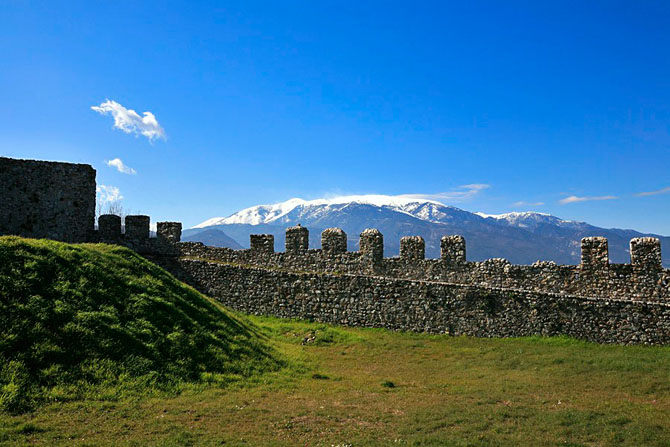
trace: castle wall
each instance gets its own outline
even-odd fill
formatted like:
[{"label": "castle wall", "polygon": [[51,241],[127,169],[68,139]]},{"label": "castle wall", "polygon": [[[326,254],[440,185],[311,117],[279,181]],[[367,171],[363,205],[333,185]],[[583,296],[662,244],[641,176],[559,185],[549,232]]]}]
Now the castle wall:
[{"label": "castle wall", "polygon": [[90,165],[28,160],[20,160],[0,157],[0,235],[16,235],[34,238],[46,238],[68,242],[83,242],[89,240],[94,228],[95,218],[96,185],[95,180],[96,172]]},{"label": "castle wall", "polygon": [[[423,259],[422,240],[417,238],[403,238],[403,251],[400,257],[383,258],[383,235],[376,230],[366,230],[361,235],[361,252],[352,252],[302,248],[301,252],[275,252],[270,248],[266,250],[237,250],[205,246],[199,243],[182,243],[177,246],[181,256],[192,258],[300,272],[323,272],[380,276],[394,278],[434,281],[562,294],[644,301],[670,302],[670,271],[662,268],[660,262],[660,246],[655,238],[639,238],[631,241],[631,264],[608,264],[607,241],[602,238],[584,238],[582,263],[578,265],[558,265],[552,262],[538,262],[532,265],[514,265],[503,259],[497,258],[479,262],[468,262],[465,258],[465,240],[459,236],[447,236],[442,239],[442,255],[440,259]],[[329,239],[336,232],[333,228],[324,233],[324,238]]]},{"label": "castle wall", "polygon": [[291,272],[196,260],[182,259],[171,269],[183,280],[234,309],[252,314],[307,319],[336,324],[485,337],[509,337],[539,335],[565,335],[600,343],[635,344],[670,344],[670,305],[662,303],[635,302],[623,300],[607,300],[529,291],[361,275]]},{"label": "castle wall", "polygon": [[309,231],[300,225],[287,229],[284,252],[276,252],[273,235],[251,235],[249,251],[210,247],[197,243],[182,243],[180,222],[158,222],[157,237],[150,237],[150,216],[127,215],[123,232],[120,216],[100,215],[98,231],[94,229],[95,209],[95,170],[86,165],[0,158],[0,233],[60,240],[68,242],[103,242],[126,246],[164,266],[190,284],[235,309],[249,313],[308,319],[339,324],[489,337],[536,335],[568,335],[596,342],[628,344],[670,344],[670,271],[661,267],[661,245],[657,238],[637,238],[630,241],[631,264],[610,264],[607,239],[593,236],[582,239],[580,265],[557,265],[552,262],[538,262],[532,265],[513,265],[504,259],[491,259],[481,262],[466,261],[466,240],[460,236],[444,236],[441,241],[440,259],[425,259],[425,242],[420,236],[402,237],[399,257],[384,258],[383,234],[373,228],[361,232],[358,252],[347,252],[347,234],[333,227],[321,233],[322,249],[309,249]]}]

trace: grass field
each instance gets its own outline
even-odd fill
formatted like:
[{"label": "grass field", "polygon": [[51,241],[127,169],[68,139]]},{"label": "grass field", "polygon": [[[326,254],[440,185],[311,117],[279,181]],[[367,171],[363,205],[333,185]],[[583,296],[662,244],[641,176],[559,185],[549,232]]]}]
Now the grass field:
[{"label": "grass field", "polygon": [[338,327],[314,323],[245,316],[230,312],[127,249],[104,245],[75,245],[2,236],[0,240],[0,445],[79,446],[646,446],[670,446],[670,347],[631,347],[598,345],[562,338],[477,339]]},{"label": "grass field", "polygon": [[99,400],[84,400],[50,404],[30,414],[1,417],[0,440],[5,445],[241,446],[383,446],[394,445],[431,446],[670,446],[670,349],[595,345],[564,338],[478,339],[391,332],[383,330],[344,328],[266,318],[252,318],[252,322],[271,339],[277,350],[293,360],[285,369],[222,388],[208,384],[188,389],[177,395]]}]

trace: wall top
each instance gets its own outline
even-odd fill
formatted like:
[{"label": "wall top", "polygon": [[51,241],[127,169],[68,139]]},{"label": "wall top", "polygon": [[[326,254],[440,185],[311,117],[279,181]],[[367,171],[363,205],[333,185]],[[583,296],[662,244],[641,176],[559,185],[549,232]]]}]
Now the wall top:
[{"label": "wall top", "polygon": [[12,164],[21,165],[19,164],[27,165],[31,164],[38,165],[43,165],[47,164],[54,165],[59,165],[65,167],[70,167],[87,168],[94,172],[96,172],[94,168],[90,164],[82,163],[75,163],[59,161],[44,160],[26,159],[21,159],[5,157],[0,156],[0,164]]}]

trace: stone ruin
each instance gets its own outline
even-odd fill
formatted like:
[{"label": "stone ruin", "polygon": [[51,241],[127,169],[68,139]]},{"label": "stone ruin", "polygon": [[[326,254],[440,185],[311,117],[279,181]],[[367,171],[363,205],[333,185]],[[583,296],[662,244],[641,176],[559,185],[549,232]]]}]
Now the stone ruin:
[{"label": "stone ruin", "polygon": [[149,215],[126,215],[124,233],[119,215],[101,215],[95,230],[95,172],[90,166],[0,158],[0,234],[48,238],[70,242],[98,242],[124,245],[158,263],[184,281],[233,308],[250,313],[309,319],[339,324],[490,337],[563,334],[597,342],[628,344],[670,344],[670,270],[662,268],[660,240],[651,237],[630,240],[630,264],[610,264],[606,238],[588,237],[581,240],[581,261],[579,265],[559,265],[541,260],[531,265],[513,265],[501,257],[474,263],[466,260],[466,239],[457,235],[445,235],[441,240],[440,259],[425,259],[425,241],[419,236],[401,237],[399,257],[384,258],[384,236],[374,228],[361,232],[358,252],[347,252],[347,234],[339,228],[328,228],[321,233],[321,249],[309,248],[309,230],[299,225],[286,229],[284,252],[276,252],[272,234],[250,235],[250,250],[233,250],[180,241],[182,227],[180,222],[158,222],[156,237],[151,237]]}]

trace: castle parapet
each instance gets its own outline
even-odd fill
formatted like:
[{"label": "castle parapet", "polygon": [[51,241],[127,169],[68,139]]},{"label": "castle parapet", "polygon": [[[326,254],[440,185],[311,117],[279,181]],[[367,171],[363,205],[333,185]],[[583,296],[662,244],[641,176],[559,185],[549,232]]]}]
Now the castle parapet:
[{"label": "castle parapet", "polygon": [[182,225],[181,222],[157,222],[157,237],[161,240],[163,240],[173,244],[180,242],[182,229]]},{"label": "castle parapet", "polygon": [[581,267],[588,269],[605,269],[609,267],[608,244],[607,238],[602,237],[586,237],[581,240]]},{"label": "castle parapet", "polygon": [[450,236],[443,236],[441,239],[441,260],[451,265],[464,264],[466,261],[466,242],[464,237],[459,235],[452,235]]},{"label": "castle parapet", "polygon": [[659,238],[649,237],[642,237],[640,238],[635,238],[630,240],[630,250],[631,262],[633,268],[647,270],[659,270],[662,268],[661,245]]},{"label": "castle parapet", "polygon": [[383,258],[384,254],[383,235],[378,229],[365,229],[360,235],[359,246],[359,250],[364,259],[374,262],[380,262]]},{"label": "castle parapet", "polygon": [[299,225],[286,229],[285,248],[286,253],[295,254],[303,254],[307,252],[309,245],[309,232],[307,228]]},{"label": "castle parapet", "polygon": [[129,215],[125,217],[125,235],[126,239],[137,240],[141,240],[148,239],[150,234],[150,217],[145,215]]},{"label": "castle parapet", "polygon": [[424,239],[420,236],[405,236],[400,239],[400,257],[404,259],[419,260],[425,259],[425,243]]},{"label": "castle parapet", "polygon": [[250,248],[252,252],[257,253],[267,253],[269,254],[274,253],[274,235],[270,234],[250,234]]},{"label": "castle parapet", "polygon": [[321,233],[321,245],[323,253],[330,256],[346,253],[347,249],[347,235],[341,228],[328,228]]},{"label": "castle parapet", "polygon": [[106,242],[115,242],[119,240],[121,236],[121,217],[117,215],[111,214],[105,214],[98,217],[98,225],[99,237],[101,241]]}]

